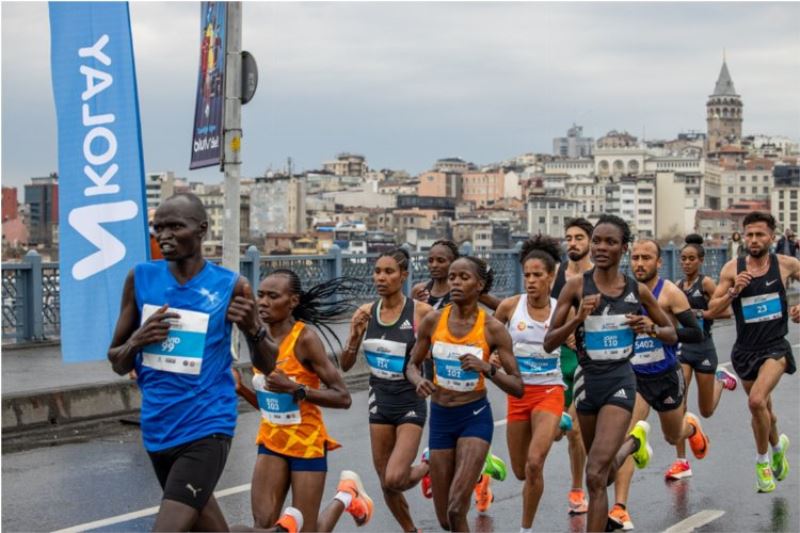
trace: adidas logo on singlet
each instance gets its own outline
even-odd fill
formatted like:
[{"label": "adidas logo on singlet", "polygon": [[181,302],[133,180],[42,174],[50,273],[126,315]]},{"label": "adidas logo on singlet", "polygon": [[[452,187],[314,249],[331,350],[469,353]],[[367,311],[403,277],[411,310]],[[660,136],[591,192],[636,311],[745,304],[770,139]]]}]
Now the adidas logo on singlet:
[{"label": "adidas logo on singlet", "polygon": [[628,296],[625,297],[624,302],[629,303],[637,303],[638,300],[637,299],[634,293],[632,292],[633,293],[629,293]]},{"label": "adidas logo on singlet", "polygon": [[413,327],[411,323],[410,323],[408,319],[406,319],[399,327],[398,329],[402,330],[413,329]]},{"label": "adidas logo on singlet", "polygon": [[628,397],[624,389],[619,389],[614,395],[613,397],[617,398],[628,399]]},{"label": "adidas logo on singlet", "polygon": [[692,295],[694,297],[701,297],[702,295],[702,294],[697,288]]}]

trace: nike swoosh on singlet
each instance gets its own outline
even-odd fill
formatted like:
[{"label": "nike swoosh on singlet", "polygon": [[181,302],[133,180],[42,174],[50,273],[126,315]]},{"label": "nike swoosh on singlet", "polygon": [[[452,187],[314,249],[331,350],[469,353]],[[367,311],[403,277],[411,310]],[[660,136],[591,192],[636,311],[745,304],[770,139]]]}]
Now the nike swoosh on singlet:
[{"label": "nike swoosh on singlet", "polygon": [[484,406],[477,410],[473,410],[473,415],[477,415],[484,410],[487,406],[485,404]]},{"label": "nike swoosh on singlet", "polygon": [[769,286],[773,283],[779,280],[775,279],[773,279],[773,280],[766,282],[765,281],[765,286]]}]

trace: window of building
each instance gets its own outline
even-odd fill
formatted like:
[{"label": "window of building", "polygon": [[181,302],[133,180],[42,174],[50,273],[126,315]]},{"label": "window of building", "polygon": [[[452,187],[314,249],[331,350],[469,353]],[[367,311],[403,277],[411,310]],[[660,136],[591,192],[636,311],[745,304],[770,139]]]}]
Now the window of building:
[{"label": "window of building", "polygon": [[559,223],[559,217],[557,216],[553,216],[553,224],[557,226]]},{"label": "window of building", "polygon": [[784,199],[784,191],[779,191],[779,199]]},{"label": "window of building", "polygon": [[756,182],[758,178],[758,177],[754,175],[750,177],[752,182]]},{"label": "window of building", "polygon": [[794,212],[790,213],[790,221],[793,222],[797,222],[797,216],[798,218],[797,212]]},{"label": "window of building", "polygon": [[742,176],[744,175],[740,176],[740,180],[738,181],[742,182],[745,182],[746,180],[746,176]]},{"label": "window of building", "polygon": [[769,177],[768,175],[764,175],[763,178],[763,182],[767,182],[769,181]]},{"label": "window of building", "polygon": [[544,216],[540,216],[539,219],[539,223],[540,225],[544,225],[546,222],[546,218]]},{"label": "window of building", "polygon": [[740,186],[740,194],[742,194],[746,193],[746,187],[742,186],[741,188]]},{"label": "window of building", "polygon": [[733,194],[734,192],[734,187],[730,186],[728,188],[728,192],[729,194]]},{"label": "window of building", "polygon": [[797,201],[793,201],[791,202],[790,203],[790,210],[796,212],[798,208],[798,204]]},{"label": "window of building", "polygon": [[752,192],[753,194],[757,194],[758,187],[757,186],[753,186],[752,188]]},{"label": "window of building", "polygon": [[796,190],[792,190],[791,192],[790,190],[790,196],[789,194],[790,199],[796,199],[797,197],[797,192]]},{"label": "window of building", "polygon": [[762,190],[763,190],[763,194],[769,194],[769,187],[764,186]]}]

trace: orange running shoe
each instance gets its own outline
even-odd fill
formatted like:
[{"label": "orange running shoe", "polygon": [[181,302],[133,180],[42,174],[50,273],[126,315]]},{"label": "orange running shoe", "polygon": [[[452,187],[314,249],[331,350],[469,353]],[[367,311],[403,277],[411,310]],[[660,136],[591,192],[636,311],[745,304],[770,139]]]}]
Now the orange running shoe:
[{"label": "orange running shoe", "polygon": [[689,437],[688,438],[691,449],[694,455],[697,459],[702,459],[706,456],[710,442],[707,436],[703,431],[699,419],[693,413],[687,413],[685,416],[686,420],[694,429],[694,434]]},{"label": "orange running shoe", "polygon": [[302,513],[299,509],[292,507],[287,507],[282,515],[276,523],[276,529],[289,533],[296,533],[301,530],[304,522]]},{"label": "orange running shoe", "polygon": [[665,478],[668,480],[679,480],[692,476],[692,472],[688,460],[682,459],[676,459],[665,474]]},{"label": "orange running shoe", "polygon": [[490,507],[494,499],[490,485],[491,481],[491,477],[487,474],[482,474],[480,480],[476,485],[474,490],[476,509],[481,513],[487,512]]},{"label": "orange running shoe", "polygon": [[373,500],[367,495],[362,482],[358,474],[355,471],[343,470],[340,476],[340,481],[336,491],[346,492],[352,495],[352,500],[346,511],[352,515],[358,527],[362,526],[369,522],[373,513]]},{"label": "orange running shoe", "polygon": [[626,509],[619,504],[615,504],[610,512],[608,516],[609,520],[614,527],[614,529],[620,529],[627,531],[634,529],[634,527],[629,514]]},{"label": "orange running shoe", "polygon": [[568,497],[569,507],[569,514],[583,514],[588,512],[588,504],[583,489],[572,489],[569,493]]},{"label": "orange running shoe", "polygon": [[[432,499],[432,483],[430,475],[430,471],[427,475],[426,473],[421,480],[420,485],[423,496],[428,499]],[[427,447],[423,452],[421,459],[421,462],[430,465],[429,453],[429,449]]]}]

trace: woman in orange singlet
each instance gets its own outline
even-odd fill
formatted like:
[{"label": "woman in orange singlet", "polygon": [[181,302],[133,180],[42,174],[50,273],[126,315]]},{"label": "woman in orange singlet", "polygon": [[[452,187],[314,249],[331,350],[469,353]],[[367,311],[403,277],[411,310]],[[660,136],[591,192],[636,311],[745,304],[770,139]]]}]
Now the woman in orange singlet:
[{"label": "woman in orange singlet", "polygon": [[[332,296],[353,296],[353,288],[345,279],[336,278],[303,292],[299,277],[291,270],[276,270],[260,283],[257,296],[259,314],[279,347],[276,369],[266,377],[255,369],[253,382],[262,418],[257,439],[258,453],[252,483],[252,508],[256,528],[273,527],[278,531],[331,531],[344,511],[350,512],[359,526],[365,524],[372,516],[372,503],[355,471],[343,471],[335,497],[320,515],[319,511],[327,472],[327,452],[340,446],[327,432],[319,407],[346,409],[351,406],[351,397],[338,371],[328,357],[320,337],[307,323],[328,329],[327,323],[351,311],[352,305],[345,303],[324,304]],[[278,520],[288,489],[292,488],[292,505]],[[338,301],[348,302],[346,297]]]},{"label": "woman in orange singlet", "polygon": [[[430,466],[434,505],[438,521],[443,529],[451,531],[469,531],[466,516],[469,509],[471,491],[482,472],[491,441],[494,424],[490,406],[486,396],[486,380],[492,381],[506,393],[518,397],[523,396],[523,385],[512,350],[511,338],[503,325],[478,306],[479,297],[491,288],[493,274],[483,260],[473,257],[462,257],[451,264],[448,277],[452,305],[430,313],[422,320],[406,375],[421,397],[432,396],[429,434]],[[420,367],[430,351],[434,361],[434,382],[421,376]],[[499,371],[489,363],[490,354],[496,350],[504,372]]]}]

